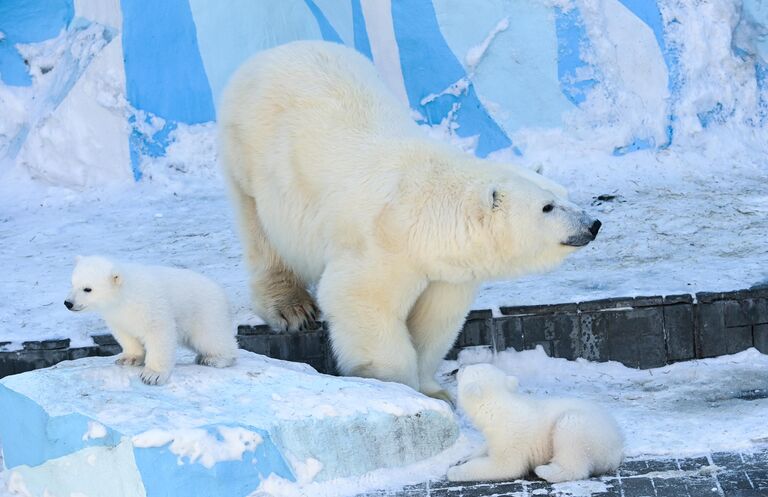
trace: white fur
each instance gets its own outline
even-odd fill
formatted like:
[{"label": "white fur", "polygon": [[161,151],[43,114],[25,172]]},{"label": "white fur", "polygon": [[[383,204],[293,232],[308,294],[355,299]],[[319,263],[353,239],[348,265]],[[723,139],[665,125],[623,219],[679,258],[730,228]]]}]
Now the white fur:
[{"label": "white fur", "polygon": [[175,362],[175,350],[179,343],[197,351],[197,363],[217,367],[227,367],[235,361],[237,346],[228,302],[224,291],[213,281],[193,271],[175,268],[115,262],[100,256],[78,257],[72,276],[72,287],[67,299],[72,311],[92,311],[100,313],[123,350],[116,363],[131,365],[145,365],[139,376],[146,384],[163,384],[168,380]]},{"label": "white fur", "polygon": [[585,479],[590,476],[616,471],[623,458],[623,438],[615,419],[596,405],[579,400],[559,398],[539,399],[519,393],[517,380],[488,363],[466,366],[458,375],[458,396],[460,406],[485,437],[488,449],[487,455],[473,459],[463,464],[450,468],[447,476],[450,481],[512,480],[524,477],[532,470],[540,477],[552,483]]},{"label": "white fur", "polygon": [[[444,395],[434,379],[436,367],[454,342],[479,284],[486,279],[514,276],[554,266],[575,249],[560,244],[569,237],[584,233],[591,219],[566,199],[564,188],[524,168],[477,159],[427,137],[378,77],[371,63],[353,50],[333,43],[299,41],[261,52],[237,70],[222,97],[219,120],[221,164],[229,184],[248,266],[256,312],[277,330],[296,330],[315,318],[318,304],[305,288],[317,283],[317,301],[329,322],[333,348],[342,373],[402,382],[430,395]],[[547,203],[557,206],[548,214],[541,211]]]}]

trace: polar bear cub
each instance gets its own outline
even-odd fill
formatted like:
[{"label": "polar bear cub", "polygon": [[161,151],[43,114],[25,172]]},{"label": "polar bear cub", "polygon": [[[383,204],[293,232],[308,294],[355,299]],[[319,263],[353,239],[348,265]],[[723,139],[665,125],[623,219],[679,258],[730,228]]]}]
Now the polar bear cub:
[{"label": "polar bear cub", "polygon": [[458,375],[458,402],[470,419],[486,438],[489,454],[451,468],[446,476],[452,481],[493,480],[511,480],[524,477],[533,469],[536,475],[552,483],[584,479],[592,475],[615,471],[623,460],[623,437],[615,420],[596,405],[582,401],[562,398],[538,399],[519,393],[517,379],[488,364],[478,364],[465,367]]},{"label": "polar bear cub", "polygon": [[116,363],[130,365],[145,365],[139,376],[145,384],[163,384],[168,380],[175,362],[176,346],[180,343],[196,351],[198,364],[216,367],[225,367],[234,363],[238,351],[227,297],[221,287],[209,279],[195,272],[183,269],[118,262],[99,256],[78,257],[72,276],[72,288],[64,303],[70,311],[93,311],[101,314],[123,350]]}]

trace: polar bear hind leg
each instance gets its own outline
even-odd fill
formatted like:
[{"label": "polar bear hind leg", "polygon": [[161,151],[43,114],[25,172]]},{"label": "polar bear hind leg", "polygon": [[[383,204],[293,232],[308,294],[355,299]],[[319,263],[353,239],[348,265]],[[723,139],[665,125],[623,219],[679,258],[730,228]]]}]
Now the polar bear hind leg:
[{"label": "polar bear hind leg", "polygon": [[583,414],[576,412],[565,412],[555,424],[552,435],[553,451],[553,458],[549,464],[536,467],[534,471],[539,477],[553,483],[587,479],[590,475],[592,463],[589,452],[590,441],[588,439],[588,435],[593,429],[589,421]]}]

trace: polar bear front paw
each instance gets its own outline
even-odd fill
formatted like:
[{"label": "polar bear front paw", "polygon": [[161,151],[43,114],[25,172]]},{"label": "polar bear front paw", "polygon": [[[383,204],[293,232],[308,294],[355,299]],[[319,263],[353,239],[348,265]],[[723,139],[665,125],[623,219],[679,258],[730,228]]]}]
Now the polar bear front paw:
[{"label": "polar bear front paw", "polygon": [[146,367],[141,371],[140,376],[142,382],[148,385],[161,385],[167,382],[170,376],[170,371],[165,371],[159,372]]},{"label": "polar bear front paw", "polygon": [[119,365],[138,366],[143,365],[144,360],[143,356],[121,354],[114,362]]}]

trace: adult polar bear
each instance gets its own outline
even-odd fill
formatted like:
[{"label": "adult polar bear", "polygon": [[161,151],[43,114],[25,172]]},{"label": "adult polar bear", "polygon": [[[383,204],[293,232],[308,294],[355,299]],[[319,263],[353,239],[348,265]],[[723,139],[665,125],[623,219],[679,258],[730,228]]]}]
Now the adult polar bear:
[{"label": "adult polar bear", "polygon": [[514,276],[554,266],[572,251],[594,239],[601,224],[567,201],[564,188],[527,169],[480,160],[431,139],[412,120],[409,113],[383,85],[370,61],[351,49],[327,42],[299,41],[264,51],[251,58],[235,73],[223,95],[220,108],[220,156],[237,214],[256,312],[276,329],[296,330],[315,317],[317,306],[306,286],[317,283],[316,298],[329,324],[332,345],[341,373],[400,382],[433,396],[445,397],[433,374],[454,342],[481,281]]}]

